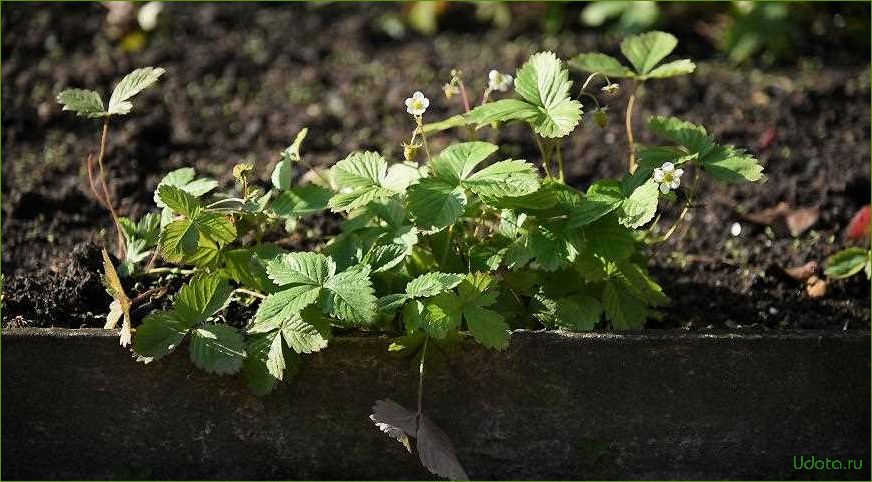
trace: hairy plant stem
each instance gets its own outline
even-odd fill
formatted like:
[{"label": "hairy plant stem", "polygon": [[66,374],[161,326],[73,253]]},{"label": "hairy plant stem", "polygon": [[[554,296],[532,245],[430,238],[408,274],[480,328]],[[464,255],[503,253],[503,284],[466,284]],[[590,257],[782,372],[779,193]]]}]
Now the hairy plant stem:
[{"label": "hairy plant stem", "polygon": [[539,136],[533,130],[533,136],[535,140],[541,156],[542,160],[541,160],[544,172],[545,172],[546,178],[551,178],[549,163],[550,165],[550,158]]},{"label": "hairy plant stem", "polygon": [[564,165],[563,161],[561,145],[558,140],[555,147],[556,156],[558,165],[558,178],[560,183],[564,183],[565,179],[564,172]]},{"label": "hairy plant stem", "polygon": [[423,124],[423,119],[421,115],[415,116],[417,126],[416,130],[420,134],[422,141],[423,146],[428,160],[428,162],[432,162],[431,154],[430,153],[427,139],[424,131]]},{"label": "hairy plant stem", "polygon": [[689,190],[687,198],[684,207],[675,221],[665,234],[655,241],[658,244],[651,256],[653,258],[658,253],[660,249],[676,230],[685,218],[691,207],[696,196],[696,192],[699,179],[699,167],[695,167],[693,184]]},{"label": "hairy plant stem", "polygon": [[628,100],[625,119],[625,125],[628,144],[629,155],[628,162],[628,168],[631,175],[636,171],[636,164],[634,150],[634,142],[632,122],[633,111],[638,83],[634,79],[632,86],[630,95]]},{"label": "hairy plant stem", "polygon": [[419,375],[417,395],[417,422],[420,427],[422,412],[423,389],[424,371],[424,366],[427,350],[429,340],[429,336],[427,336],[424,341],[419,364]]},{"label": "hairy plant stem", "polygon": [[441,260],[440,265],[444,267],[450,250],[453,233],[454,225],[452,224],[449,228],[446,237],[445,247],[443,253]]},{"label": "hairy plant stem", "polygon": [[121,260],[126,258],[126,253],[124,235],[120,223],[119,218],[114,208],[114,204],[107,184],[103,159],[104,159],[108,135],[109,120],[108,117],[104,117],[99,153],[97,159],[99,170],[99,176],[106,206],[110,212],[116,231],[116,247],[118,256]]},{"label": "hairy plant stem", "polygon": [[267,298],[266,297],[266,295],[253,291],[243,288],[236,288],[235,290],[234,288],[234,293],[239,293],[244,294],[255,297],[261,299]]},{"label": "hairy plant stem", "polygon": [[458,78],[458,85],[461,95],[462,100],[464,105],[465,112],[469,113],[471,109],[470,104],[466,90],[464,84],[462,80]]},{"label": "hairy plant stem", "polygon": [[196,270],[168,267],[161,267],[159,268],[153,268],[146,271],[143,275],[173,274],[188,275],[193,274]]}]

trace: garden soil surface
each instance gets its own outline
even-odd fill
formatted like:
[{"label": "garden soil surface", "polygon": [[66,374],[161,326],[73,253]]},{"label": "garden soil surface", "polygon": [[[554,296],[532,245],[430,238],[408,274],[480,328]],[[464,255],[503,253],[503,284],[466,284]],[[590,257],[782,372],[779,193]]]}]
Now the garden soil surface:
[{"label": "garden soil surface", "polygon": [[[443,30],[433,38],[409,32],[401,39],[383,33],[398,5],[350,5],[168,4],[140,50],[131,52],[106,26],[106,11],[101,5],[13,4],[2,7],[2,257],[4,326],[101,326],[110,301],[101,283],[101,246],[112,245],[111,220],[89,191],[83,161],[97,145],[99,124],[61,111],[54,98],[61,89],[75,86],[104,92],[129,70],[150,64],[168,69],[156,88],[136,99],[133,115],[113,122],[106,161],[113,196],[121,214],[138,217],[153,208],[152,193],[159,179],[169,170],[189,165],[231,187],[231,166],[244,159],[256,162],[259,181],[266,187],[273,163],[301,127],[310,128],[302,153],[310,163],[327,167],[355,149],[376,149],[397,160],[412,127],[402,100],[417,89],[431,98],[430,121],[461,112],[458,99],[445,100],[440,91],[452,68],[459,68],[477,99],[490,69],[513,72],[532,52],[549,49],[566,58],[580,52],[599,50],[617,55],[618,38],[581,28],[576,7],[566,8],[564,29],[548,35],[539,27],[543,6],[512,5],[513,26],[502,30],[474,19],[474,6],[454,6],[442,20]],[[804,328],[869,329],[870,285],[864,276],[829,283],[826,296],[813,298],[782,270],[812,261],[823,264],[827,256],[846,245],[843,231],[854,212],[870,200],[870,88],[868,46],[842,44],[826,33],[797,44],[794,55],[768,66],[736,68],[719,60],[718,54],[691,23],[664,26],[681,39],[676,53],[700,60],[694,75],[648,83],[639,96],[635,131],[640,142],[655,142],[643,129],[649,115],[674,115],[705,124],[720,141],[745,147],[765,165],[766,182],[730,188],[702,182],[698,201],[670,239],[656,250],[651,269],[673,301],[649,327],[752,329]],[[611,125],[601,130],[589,120],[567,140],[568,183],[584,190],[595,179],[621,176],[627,162],[622,123],[627,84],[619,96],[607,99]],[[754,223],[755,214],[784,202],[795,208],[811,208],[810,227],[794,237],[780,222]],[[336,219],[325,215],[281,241],[287,247],[308,247],[338,229]],[[498,141],[505,156],[537,160],[536,148],[523,126],[510,126]],[[657,229],[662,233],[673,223],[681,206],[668,207]],[[429,140],[437,152],[452,139],[440,133]]]}]

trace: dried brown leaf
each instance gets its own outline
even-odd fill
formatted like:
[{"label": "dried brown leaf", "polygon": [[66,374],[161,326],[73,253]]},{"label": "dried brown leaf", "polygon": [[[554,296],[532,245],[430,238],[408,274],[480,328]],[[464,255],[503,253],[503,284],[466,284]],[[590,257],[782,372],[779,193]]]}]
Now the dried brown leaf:
[{"label": "dried brown leaf", "polygon": [[416,447],[422,464],[433,474],[453,480],[469,480],[468,476],[458,461],[452,444],[448,436],[427,418],[422,416],[420,425],[417,434],[417,443]]},{"label": "dried brown leaf", "polygon": [[809,261],[803,265],[787,268],[783,271],[790,277],[797,281],[803,282],[807,280],[812,276],[818,272],[819,266],[816,261]]}]

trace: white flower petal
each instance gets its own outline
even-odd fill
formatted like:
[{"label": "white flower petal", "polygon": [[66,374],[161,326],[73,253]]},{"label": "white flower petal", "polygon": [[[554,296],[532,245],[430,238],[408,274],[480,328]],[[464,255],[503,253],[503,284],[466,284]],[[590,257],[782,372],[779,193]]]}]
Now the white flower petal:
[{"label": "white flower petal", "polygon": [[423,99],[424,97],[423,93],[419,91],[415,91],[412,96],[413,99],[418,100]]},{"label": "white flower petal", "polygon": [[674,164],[670,162],[665,162],[661,167],[661,169],[668,172],[674,170]]},{"label": "white flower petal", "polygon": [[683,169],[676,169],[674,172],[674,177],[679,178],[683,175],[684,172]]},{"label": "white flower petal", "polygon": [[670,190],[670,186],[665,183],[663,183],[659,185],[660,190],[663,194],[667,194]]},{"label": "white flower petal", "polygon": [[659,168],[655,168],[653,175],[653,179],[657,182],[662,182],[664,175],[664,174],[663,170]]},{"label": "white flower petal", "polygon": [[670,187],[673,189],[677,189],[680,185],[680,179],[675,177],[670,185]]}]

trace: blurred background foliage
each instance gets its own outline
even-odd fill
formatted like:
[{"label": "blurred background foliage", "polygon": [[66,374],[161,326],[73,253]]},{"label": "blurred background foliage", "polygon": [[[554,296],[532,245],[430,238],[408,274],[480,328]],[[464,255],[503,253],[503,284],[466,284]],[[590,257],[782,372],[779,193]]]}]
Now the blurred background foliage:
[{"label": "blurred background foliage", "polygon": [[674,32],[691,31],[731,62],[741,64],[753,61],[765,65],[789,61],[795,53],[793,47],[815,42],[841,44],[847,42],[867,51],[870,45],[870,24],[869,5],[864,2],[758,2],[748,1],[714,2],[599,1],[587,2],[478,2],[412,1],[397,6],[396,12],[388,13],[377,19],[379,27],[390,37],[401,38],[413,32],[425,35],[436,35],[440,30],[457,25],[457,17],[464,17],[462,24],[470,24],[470,19],[493,28],[508,29],[513,22],[536,23],[547,33],[557,34],[563,29],[594,29],[622,35],[656,28]]},{"label": "blurred background foliage", "polygon": [[[591,30],[619,36],[654,29],[670,31],[682,38],[697,38],[697,55],[724,59],[735,64],[766,66],[795,63],[797,53],[821,53],[830,45],[849,45],[868,54],[870,46],[870,21],[869,4],[865,2],[789,2],[767,1],[678,2],[626,1],[558,2],[450,1],[399,1],[383,13],[371,19],[371,28],[390,39],[399,40],[415,35],[434,36],[444,31],[492,29],[523,31],[540,28],[546,34],[558,35],[562,30]],[[118,40],[126,51],[137,52],[146,46],[150,32],[157,28],[165,9],[161,2],[136,2],[114,1],[105,2],[107,33]],[[311,3],[313,9],[330,9],[333,2]]]}]

